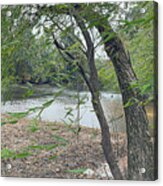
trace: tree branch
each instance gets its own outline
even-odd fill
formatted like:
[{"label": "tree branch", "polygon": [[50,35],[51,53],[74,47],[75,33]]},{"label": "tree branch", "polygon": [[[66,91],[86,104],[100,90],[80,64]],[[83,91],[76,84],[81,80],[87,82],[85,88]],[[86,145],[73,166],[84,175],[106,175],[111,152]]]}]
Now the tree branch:
[{"label": "tree branch", "polygon": [[[75,57],[70,53],[64,50],[67,50],[60,44],[59,44],[54,35],[53,33],[52,37],[53,36],[54,43],[60,53],[65,61],[69,61],[69,59],[68,59],[63,55],[62,51],[65,51],[66,55],[70,58],[72,59],[70,60],[75,60]],[[94,92],[92,88],[91,83],[90,83],[88,78],[87,77],[83,68],[79,63],[80,62],[76,62],[77,67],[78,66],[80,74],[81,74],[86,83],[88,87],[92,94],[93,93],[94,95]]]}]

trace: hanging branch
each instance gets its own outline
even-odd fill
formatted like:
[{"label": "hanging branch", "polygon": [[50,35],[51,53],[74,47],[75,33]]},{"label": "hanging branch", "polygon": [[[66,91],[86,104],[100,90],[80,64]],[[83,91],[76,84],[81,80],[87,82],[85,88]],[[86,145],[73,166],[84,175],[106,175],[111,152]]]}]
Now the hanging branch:
[{"label": "hanging branch", "polygon": [[[79,49],[84,53],[82,54],[86,55],[86,50],[85,52],[86,49],[83,43],[79,37],[78,37],[74,34],[68,32],[67,34],[71,37],[71,39],[75,38],[75,40],[79,42],[81,45],[80,47],[79,45]],[[59,22],[61,21],[55,22],[54,20],[54,16],[50,17],[49,17],[55,26],[57,26],[57,27],[60,31],[64,32],[64,30],[60,25],[64,26],[65,27],[67,26],[63,23],[65,22]]]},{"label": "hanging branch", "polygon": [[[74,62],[76,58],[69,52],[64,50],[67,50],[60,44],[58,42],[53,33],[52,37],[53,35],[54,44],[58,50],[59,52],[62,56],[65,61],[70,61],[70,59],[73,60]],[[91,83],[90,83],[88,78],[87,77],[85,72],[82,66],[82,65],[79,64],[79,62],[76,62],[77,67],[78,66],[80,74],[81,74],[87,85],[92,93],[94,93],[93,89],[92,88]],[[71,58],[69,59],[65,57],[63,53],[61,52],[65,52],[68,57]]]}]

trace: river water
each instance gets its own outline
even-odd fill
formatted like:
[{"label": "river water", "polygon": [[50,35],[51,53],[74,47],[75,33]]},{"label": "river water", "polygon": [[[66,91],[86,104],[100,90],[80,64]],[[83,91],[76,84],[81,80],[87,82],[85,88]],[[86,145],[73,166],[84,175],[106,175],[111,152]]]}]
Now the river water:
[{"label": "river water", "polygon": [[[65,90],[62,95],[58,96],[52,104],[48,108],[44,109],[40,117],[42,120],[54,122],[55,121],[60,122],[64,122],[67,124],[72,124],[72,123],[81,125],[96,128],[100,128],[99,123],[93,110],[91,100],[91,96],[89,92],[82,92],[78,93],[69,90]],[[124,115],[122,107],[122,99],[120,94],[102,92],[100,97],[105,114],[109,125],[112,132],[126,132],[126,127]],[[36,97],[28,99],[19,99],[11,101],[8,101],[4,104],[2,104],[1,113],[12,112],[22,112],[26,111],[31,108],[42,106],[46,102],[55,96],[49,96]],[[147,112],[149,111],[148,115],[150,115],[149,119],[151,124],[153,121],[153,117],[151,117],[151,107],[147,108]],[[28,117],[33,118],[37,116],[39,112],[36,112],[29,115]],[[58,90],[56,88],[49,90],[55,94]],[[79,99],[83,101],[83,103],[79,105],[78,102]],[[41,92],[44,89],[40,89]]]}]

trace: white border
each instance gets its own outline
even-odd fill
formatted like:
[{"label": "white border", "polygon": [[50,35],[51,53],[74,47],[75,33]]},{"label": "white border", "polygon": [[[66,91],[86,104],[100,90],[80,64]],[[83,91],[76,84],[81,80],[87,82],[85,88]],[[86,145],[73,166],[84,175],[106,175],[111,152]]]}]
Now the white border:
[{"label": "white border", "polygon": [[[56,179],[34,178],[36,179],[30,178],[0,178],[0,185],[5,186],[3,185],[8,186],[10,185],[15,186],[28,186],[29,184],[32,186],[43,186],[47,185],[64,186],[79,186],[87,184],[90,184],[94,186],[115,185],[138,185],[136,184],[151,185],[156,184],[161,186],[162,184],[163,186],[163,163],[162,159],[163,155],[163,148],[161,148],[161,143],[163,143],[163,114],[160,113],[163,112],[163,52],[161,51],[163,48],[163,18],[163,0],[156,0],[159,4],[159,56],[159,135],[159,178],[160,179],[155,182],[147,182],[127,181],[112,181],[92,180],[68,180]],[[0,0],[0,5],[5,4],[30,4],[35,3],[40,4],[49,3],[53,3],[74,2],[88,2],[87,0],[35,0]],[[96,2],[100,2],[100,0],[89,0],[89,2]],[[110,0],[111,2],[116,1],[120,1],[118,0]],[[108,0],[102,0],[105,1],[110,1]]]}]

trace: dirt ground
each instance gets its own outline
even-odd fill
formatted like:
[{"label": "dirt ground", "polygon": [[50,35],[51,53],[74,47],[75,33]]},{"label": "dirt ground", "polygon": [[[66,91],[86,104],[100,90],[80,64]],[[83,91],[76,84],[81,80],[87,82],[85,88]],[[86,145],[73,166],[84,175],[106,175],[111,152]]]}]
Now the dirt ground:
[{"label": "dirt ground", "polygon": [[[6,124],[1,127],[1,144],[2,152],[6,149],[11,151],[18,155],[14,157],[2,156],[1,165],[1,176],[6,177],[34,177],[76,179],[112,179],[112,176],[109,167],[106,163],[101,144],[101,134],[99,129],[94,129],[85,127],[81,127],[79,134],[77,135],[75,131],[75,127],[69,127],[61,123],[55,123],[45,122],[41,121],[37,122],[33,120],[25,119],[21,119],[15,124]],[[114,149],[118,164],[123,172],[124,173],[127,165],[126,150],[126,134],[118,133],[120,134],[112,134],[113,149]],[[27,152],[29,153],[27,156]]]}]

